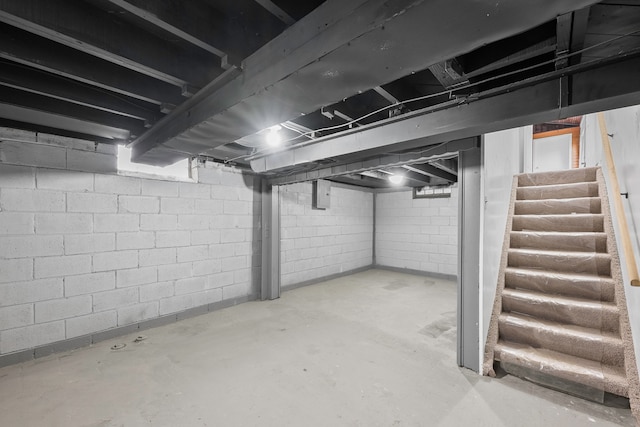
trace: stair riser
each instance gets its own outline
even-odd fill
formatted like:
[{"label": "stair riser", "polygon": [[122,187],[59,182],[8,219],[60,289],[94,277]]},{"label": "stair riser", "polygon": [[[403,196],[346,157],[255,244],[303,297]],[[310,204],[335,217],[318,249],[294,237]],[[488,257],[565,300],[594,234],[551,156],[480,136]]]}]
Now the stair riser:
[{"label": "stair riser", "polygon": [[579,183],[565,186],[521,187],[517,187],[517,200],[529,200],[552,199],[583,198],[582,197],[598,197],[598,187],[597,183]]},{"label": "stair riser", "polygon": [[553,216],[549,215],[535,216],[525,216],[515,215],[513,218],[513,225],[512,230],[517,231],[527,230],[534,231],[573,232],[603,232],[603,215],[565,215]]},{"label": "stair riser", "polygon": [[607,249],[607,240],[605,234],[594,234],[576,235],[559,233],[554,235],[543,234],[534,232],[512,232],[510,236],[510,248],[517,248],[540,249],[566,251],[599,252],[604,253]]},{"label": "stair riser", "polygon": [[516,201],[514,214],[519,215],[540,215],[561,214],[584,213],[592,213],[597,214],[601,213],[600,199],[596,198],[581,198],[579,199],[556,199],[534,200],[520,200]]},{"label": "stair riser", "polygon": [[532,301],[505,294],[502,303],[504,312],[512,312],[524,314],[538,318],[548,320],[610,332],[617,332],[619,329],[619,316],[616,307],[598,307],[596,303],[590,304],[586,302],[580,306],[572,305],[566,305],[536,301]]},{"label": "stair riser", "polygon": [[509,288],[519,288],[546,293],[577,297],[608,302],[614,301],[614,294],[615,292],[613,282],[609,279],[600,279],[596,277],[592,279],[575,280],[565,279],[552,272],[542,272],[536,275],[524,274],[507,270],[505,273],[505,286]]},{"label": "stair riser", "polygon": [[513,267],[550,271],[567,272],[582,274],[590,274],[602,276],[610,276],[610,258],[607,256],[592,255],[580,256],[572,254],[570,255],[560,255],[526,254],[510,252],[508,256],[508,266]]},{"label": "stair riser", "polygon": [[518,176],[518,186],[534,186],[583,182],[596,181],[596,168],[582,168],[580,169],[576,169],[561,171],[538,173],[523,174]]},{"label": "stair riser", "polygon": [[500,339],[528,345],[534,348],[542,348],[573,356],[579,357],[609,365],[616,366],[624,366],[624,350],[621,339],[616,341],[603,339],[597,340],[579,336],[566,334],[561,334],[556,331],[550,330],[543,328],[530,328],[520,327],[505,321],[501,318],[499,325]]}]

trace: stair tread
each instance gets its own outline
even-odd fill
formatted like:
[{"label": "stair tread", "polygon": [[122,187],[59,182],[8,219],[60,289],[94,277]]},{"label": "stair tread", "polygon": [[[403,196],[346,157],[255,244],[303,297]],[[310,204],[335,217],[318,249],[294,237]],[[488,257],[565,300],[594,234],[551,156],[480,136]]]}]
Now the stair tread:
[{"label": "stair tread", "polygon": [[514,212],[516,215],[529,214],[542,214],[546,213],[553,214],[592,213],[596,214],[602,212],[600,197],[588,196],[583,197],[575,197],[548,199],[543,198],[533,199],[520,199],[515,201]]},{"label": "stair tread", "polygon": [[[561,183],[556,183],[541,185],[519,186],[516,188],[527,189],[540,189],[561,188],[579,188],[585,185],[594,184],[598,183],[595,181],[579,181],[581,182]],[[580,197],[597,197],[595,196],[577,196]],[[572,197],[575,198],[577,197]]]},{"label": "stair tread", "polygon": [[543,270],[520,267],[507,267],[505,270],[505,289],[524,289],[542,292],[552,295],[565,295],[578,296],[586,299],[598,301],[614,301],[614,282],[611,277],[582,273]]},{"label": "stair tread", "polygon": [[508,349],[514,351],[518,351],[529,352],[537,355],[538,357],[548,359],[555,358],[555,359],[565,363],[578,366],[589,369],[589,368],[599,370],[604,366],[608,366],[607,372],[619,375],[625,382],[627,381],[624,367],[620,366],[604,365],[600,362],[575,356],[569,355],[548,349],[540,348],[535,348],[525,344],[499,339],[495,351]]},{"label": "stair tread", "polygon": [[606,237],[606,233],[598,231],[566,231],[568,232],[560,231],[546,231],[524,230],[514,230],[509,232],[512,234],[534,234],[543,236],[564,237],[588,237],[595,236]]},{"label": "stair tread", "polygon": [[512,216],[523,218],[529,217],[536,218],[540,217],[547,218],[556,217],[563,218],[572,217],[576,218],[597,217],[604,217],[604,214],[598,213],[572,213],[568,214],[515,214]]},{"label": "stair tread", "polygon": [[544,319],[513,313],[503,313],[500,314],[499,321],[502,323],[507,323],[516,327],[529,328],[537,327],[541,325],[545,328],[552,331],[558,336],[571,336],[586,339],[592,341],[605,341],[613,345],[622,345],[622,340],[618,333],[603,331],[598,329],[563,323],[555,321]]},{"label": "stair tread", "polygon": [[508,266],[528,268],[550,271],[577,272],[596,275],[611,276],[611,263],[612,259],[610,254],[602,252],[592,252],[576,251],[521,248],[509,248],[507,252],[507,258]]},{"label": "stair tread", "polygon": [[[551,201],[561,203],[571,203],[572,201],[599,200],[601,197],[593,196],[579,196],[577,197],[573,197],[558,199],[553,198],[547,199],[524,199],[516,200],[516,203],[538,203],[546,201]],[[549,186],[527,186],[526,188],[547,187]],[[561,184],[556,184],[554,185],[561,185]],[[562,184],[563,186],[568,184]],[[526,187],[518,187],[520,188],[524,188]]]},{"label": "stair tread", "polygon": [[612,285],[614,284],[613,279],[609,276],[602,276],[590,274],[582,273],[556,272],[549,272],[544,270],[521,268],[523,267],[515,267],[507,266],[506,271],[522,274],[533,275],[539,275],[552,274],[557,277],[566,280],[577,281],[596,280],[606,282]]},{"label": "stair tread", "polygon": [[513,363],[533,368],[539,371],[556,376],[563,379],[579,383],[623,396],[628,396],[628,381],[624,367],[603,365],[602,363],[579,357],[568,355],[551,350],[531,347],[527,345],[503,340],[499,340],[495,348],[495,359],[503,363]]},{"label": "stair tread", "polygon": [[555,256],[573,256],[583,258],[597,257],[600,258],[611,258],[610,253],[596,252],[570,251],[562,250],[551,250],[532,248],[509,248],[508,251],[514,253],[519,253],[536,255]]},{"label": "stair tread", "polygon": [[569,199],[583,197],[597,197],[599,194],[598,182],[593,181],[581,182],[559,183],[540,185],[519,185],[516,190],[516,200],[554,200]]},{"label": "stair tread", "polygon": [[571,306],[572,305],[577,305],[582,307],[589,306],[592,308],[597,309],[611,311],[618,311],[617,305],[613,302],[601,301],[577,297],[563,295],[549,294],[528,290],[505,288],[503,291],[503,295],[536,301],[539,303],[544,303],[546,302],[554,304]]},{"label": "stair tread", "polygon": [[562,295],[550,294],[533,290],[505,288],[502,295],[503,313],[520,314],[546,320],[553,321],[568,325],[574,325],[587,328],[595,328],[602,331],[613,332],[619,332],[619,310],[615,303],[587,298],[582,298],[571,295]]},{"label": "stair tread", "polygon": [[597,184],[597,181],[577,181],[573,182],[554,182],[549,184],[531,185],[518,185],[518,188],[547,188],[551,187],[566,188],[578,187],[582,186],[586,184]]},{"label": "stair tread", "polygon": [[568,232],[604,232],[604,215],[600,214],[586,213],[579,213],[575,214],[514,214],[512,218],[512,231],[545,231]]},{"label": "stair tread", "polygon": [[[575,168],[564,170],[553,171],[535,172],[524,173],[518,175],[518,179],[519,183],[523,179],[527,181],[537,180],[541,178],[544,180],[548,180],[551,184],[556,183],[568,178],[573,182],[593,182],[597,179],[597,167],[590,167],[586,168]],[[518,184],[523,186],[527,186],[526,184]]]}]

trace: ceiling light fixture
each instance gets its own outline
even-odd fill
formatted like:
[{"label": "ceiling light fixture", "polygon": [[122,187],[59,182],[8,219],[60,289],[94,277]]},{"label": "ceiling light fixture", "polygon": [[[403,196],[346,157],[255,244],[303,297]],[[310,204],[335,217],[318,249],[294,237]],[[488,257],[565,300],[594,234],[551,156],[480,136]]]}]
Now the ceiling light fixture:
[{"label": "ceiling light fixture", "polygon": [[397,185],[401,184],[404,180],[404,176],[403,175],[393,174],[394,175],[390,175],[389,178],[388,178],[391,183]]},{"label": "ceiling light fixture", "polygon": [[268,145],[274,147],[279,146],[282,142],[282,135],[280,134],[280,130],[282,129],[280,125],[276,125],[270,128],[269,128],[267,132],[266,139]]}]

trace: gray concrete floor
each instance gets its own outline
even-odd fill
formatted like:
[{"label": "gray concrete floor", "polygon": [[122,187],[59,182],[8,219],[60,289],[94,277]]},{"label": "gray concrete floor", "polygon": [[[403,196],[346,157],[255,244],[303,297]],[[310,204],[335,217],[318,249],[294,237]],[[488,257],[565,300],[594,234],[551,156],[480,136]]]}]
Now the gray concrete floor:
[{"label": "gray concrete floor", "polygon": [[[509,376],[494,380],[457,367],[455,354],[456,286],[451,282],[379,270],[370,271],[287,292],[278,301],[249,303],[144,332],[146,340],[134,344],[135,334],[86,348],[0,369],[0,425],[4,427],[25,426],[349,426],[542,426],[635,425],[629,410],[602,406],[540,387]],[[120,342],[127,346],[119,351],[109,349]]]}]

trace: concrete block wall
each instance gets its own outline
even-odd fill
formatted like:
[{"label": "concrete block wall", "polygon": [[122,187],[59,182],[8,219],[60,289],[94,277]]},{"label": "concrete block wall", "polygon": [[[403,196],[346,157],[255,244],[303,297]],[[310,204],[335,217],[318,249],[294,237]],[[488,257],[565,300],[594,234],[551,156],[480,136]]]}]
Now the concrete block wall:
[{"label": "concrete block wall", "polygon": [[[199,169],[200,183],[168,181],[104,174],[103,153],[89,145],[87,150],[56,145],[0,142],[0,356],[123,326],[218,302],[257,296],[256,269],[260,265],[259,248],[255,230],[259,228],[259,203],[254,202],[253,179],[229,168],[203,167]],[[81,165],[74,164],[72,151],[82,151]],[[89,171],[94,163],[101,164],[98,173]]]},{"label": "concrete block wall", "polygon": [[280,187],[281,235],[281,286],[286,287],[372,265],[373,233],[373,193],[331,184],[330,208],[323,210],[312,209],[312,184],[307,182]]},{"label": "concrete block wall", "polygon": [[376,265],[413,270],[450,276],[457,276],[458,222],[458,188],[453,186],[451,198],[413,199],[411,190],[376,194]]}]

